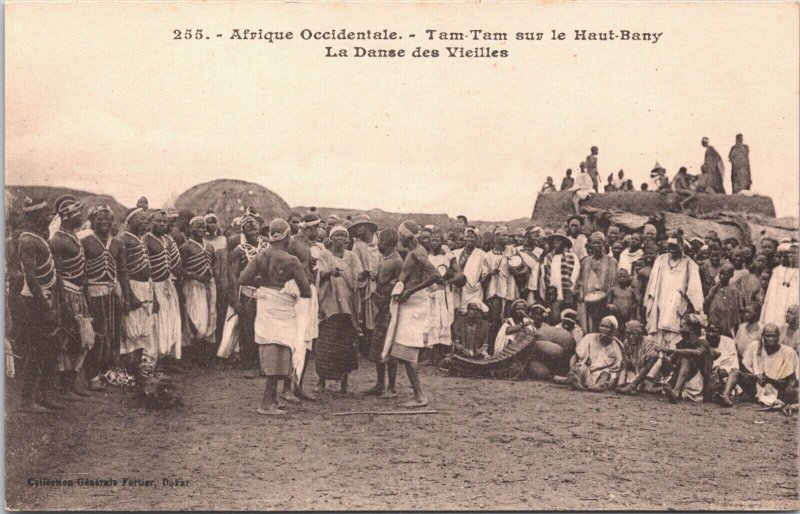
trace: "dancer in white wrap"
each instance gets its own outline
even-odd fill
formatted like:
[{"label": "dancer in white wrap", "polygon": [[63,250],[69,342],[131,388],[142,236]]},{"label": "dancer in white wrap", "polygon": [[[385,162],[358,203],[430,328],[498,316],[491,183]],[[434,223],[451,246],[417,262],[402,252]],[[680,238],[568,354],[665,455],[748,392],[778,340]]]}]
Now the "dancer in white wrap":
[{"label": "dancer in white wrap", "polygon": [[[289,242],[290,227],[285,220],[279,218],[272,221],[269,226],[270,247],[260,252],[247,265],[239,277],[239,285],[243,287],[257,287],[257,310],[255,324],[255,340],[259,347],[259,357],[262,373],[268,377],[262,400],[257,413],[263,415],[283,415],[286,411],[278,404],[277,389],[278,380],[288,378],[293,372],[293,357],[305,353],[305,343],[299,340],[296,309],[297,298],[311,298],[311,289],[305,273],[299,260],[286,252]],[[298,375],[298,369],[294,367],[294,376]]]}]

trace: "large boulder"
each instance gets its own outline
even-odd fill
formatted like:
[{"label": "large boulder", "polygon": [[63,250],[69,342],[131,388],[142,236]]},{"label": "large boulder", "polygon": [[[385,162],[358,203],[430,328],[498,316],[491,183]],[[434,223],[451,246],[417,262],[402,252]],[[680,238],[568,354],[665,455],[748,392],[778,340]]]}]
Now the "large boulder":
[{"label": "large boulder", "polygon": [[[615,211],[650,217],[662,212],[680,212],[678,194],[663,194],[656,192],[615,192],[595,194],[581,202],[581,206],[603,211]],[[759,215],[774,218],[775,210],[773,202],[770,197],[756,195],[752,196],[697,193],[696,198],[690,205],[692,215],[699,216],[728,212]],[[553,229],[559,228],[564,221],[575,212],[572,200],[573,192],[556,192],[538,195],[531,218],[536,225]]]},{"label": "large boulder", "polygon": [[279,196],[270,190],[260,185],[250,182],[228,179],[219,179],[194,186],[178,196],[175,202],[176,209],[187,209],[199,216],[212,210],[218,217],[222,226],[228,226],[234,218],[242,215],[246,207],[252,207],[263,217],[268,220],[278,217],[286,218],[290,211],[289,205]]}]

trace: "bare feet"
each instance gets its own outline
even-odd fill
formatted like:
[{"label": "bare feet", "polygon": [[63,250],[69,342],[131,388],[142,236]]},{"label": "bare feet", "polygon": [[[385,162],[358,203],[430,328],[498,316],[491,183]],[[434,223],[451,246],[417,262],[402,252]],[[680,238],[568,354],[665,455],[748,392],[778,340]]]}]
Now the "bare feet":
[{"label": "bare feet", "polygon": [[363,392],[364,395],[371,396],[380,396],[384,391],[384,387],[382,387],[377,385]]},{"label": "bare feet", "polygon": [[561,376],[555,375],[557,376],[553,376],[552,381],[554,384],[561,385],[569,385],[571,382],[568,377]]},{"label": "bare feet", "polygon": [[403,403],[401,407],[412,408],[418,408],[423,407],[428,405],[428,401],[426,397],[422,397],[420,398],[415,398],[410,401]]},{"label": "bare feet", "polygon": [[286,415],[286,411],[280,409],[276,406],[272,406],[266,409],[259,407],[256,411],[259,415],[272,416],[277,416]]},{"label": "bare feet", "polygon": [[27,402],[21,406],[21,410],[25,412],[36,413],[40,414],[43,413],[53,412],[52,410],[38,404],[34,402]]},{"label": "bare feet", "polygon": [[310,401],[312,402],[317,400],[317,398],[310,393],[306,393],[303,389],[299,388],[297,388],[295,392],[295,395],[300,399],[306,401]]},{"label": "bare feet", "polygon": [[634,383],[631,383],[623,387],[616,389],[616,391],[618,394],[634,396],[638,394],[638,389]]},{"label": "bare feet", "polygon": [[66,407],[56,402],[53,398],[44,397],[36,403],[50,410],[65,410]]},{"label": "bare feet", "polygon": [[244,376],[245,379],[254,379],[259,378],[263,376],[261,370],[259,369],[255,369],[249,373]]},{"label": "bare feet", "polygon": [[680,399],[679,395],[670,387],[668,385],[664,385],[663,390],[664,394],[668,397],[669,402],[674,404],[678,402]]},{"label": "bare feet", "polygon": [[63,400],[67,402],[75,402],[83,400],[83,396],[79,396],[68,389],[64,389],[66,390],[60,391],[57,395],[59,400]]},{"label": "bare feet", "polygon": [[282,393],[281,393],[280,397],[288,402],[293,403],[299,403],[300,401],[291,390],[287,390]]},{"label": "bare feet", "polygon": [[390,399],[397,398],[398,395],[394,389],[389,389],[382,393],[379,397],[381,399]]}]

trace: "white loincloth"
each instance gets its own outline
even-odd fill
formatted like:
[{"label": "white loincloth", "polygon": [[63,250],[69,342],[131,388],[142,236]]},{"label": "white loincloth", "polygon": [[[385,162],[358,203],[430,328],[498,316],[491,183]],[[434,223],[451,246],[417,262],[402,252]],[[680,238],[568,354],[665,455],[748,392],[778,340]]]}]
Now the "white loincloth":
[{"label": "white loincloth", "polygon": [[187,326],[183,333],[183,345],[188,346],[195,340],[214,343],[216,326],[216,286],[213,278],[207,285],[198,281],[189,279],[185,281],[183,285],[185,300],[185,313]]},{"label": "white loincloth", "polygon": [[312,351],[313,340],[318,337],[318,316],[319,310],[318,293],[316,285],[310,284],[312,295],[310,298],[298,298],[295,307],[295,311],[297,319],[298,339],[305,344],[305,350]]},{"label": "white loincloth", "polygon": [[415,293],[404,302],[398,305],[397,312],[397,319],[394,332],[393,342],[414,348],[423,348],[427,346],[427,329],[429,324],[430,302],[429,294],[427,290],[422,290]]},{"label": "white loincloth", "polygon": [[292,352],[293,379],[299,380],[305,366],[305,342],[299,340],[298,318],[296,312],[296,307],[299,296],[299,291],[294,280],[289,280],[281,291],[263,287],[259,287],[256,294],[257,304],[257,311],[255,321],[255,343],[260,344],[278,344],[288,347]]},{"label": "white loincloth", "polygon": [[133,295],[141,302],[145,302],[138,308],[130,311],[123,318],[124,335],[120,345],[120,354],[128,354],[140,349],[144,349],[144,354],[155,360],[158,356],[158,347],[153,337],[154,316],[152,312],[153,306],[153,287],[150,281],[144,282],[131,280],[130,285]]},{"label": "white loincloth", "polygon": [[158,301],[159,305],[159,311],[154,314],[154,323],[153,336],[158,345],[159,353],[162,357],[169,354],[181,343],[181,321],[177,291],[171,279],[160,282],[153,282],[153,290]]}]

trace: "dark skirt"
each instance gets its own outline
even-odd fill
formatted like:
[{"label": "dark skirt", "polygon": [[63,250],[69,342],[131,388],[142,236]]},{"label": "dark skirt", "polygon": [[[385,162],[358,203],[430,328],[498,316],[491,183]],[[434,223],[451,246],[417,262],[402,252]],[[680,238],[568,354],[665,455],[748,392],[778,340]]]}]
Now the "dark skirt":
[{"label": "dark skirt", "polygon": [[86,359],[87,374],[90,379],[106,371],[114,366],[119,356],[121,332],[121,306],[116,293],[112,291],[109,295],[89,297],[88,302],[90,312],[93,318],[93,326],[96,338],[95,343]]},{"label": "dark skirt", "polygon": [[382,361],[381,356],[385,342],[386,336],[391,320],[390,305],[390,300],[381,303],[375,318],[375,327],[371,335],[371,338],[368,358],[371,362],[378,363],[386,362],[388,358]]},{"label": "dark skirt", "polygon": [[319,323],[319,334],[314,347],[316,366],[316,372],[319,379],[324,380],[341,380],[344,374],[350,373],[358,368],[358,355],[356,346],[357,332],[353,326],[351,316],[346,314],[336,314]]}]

